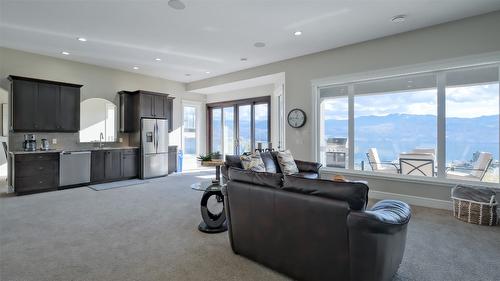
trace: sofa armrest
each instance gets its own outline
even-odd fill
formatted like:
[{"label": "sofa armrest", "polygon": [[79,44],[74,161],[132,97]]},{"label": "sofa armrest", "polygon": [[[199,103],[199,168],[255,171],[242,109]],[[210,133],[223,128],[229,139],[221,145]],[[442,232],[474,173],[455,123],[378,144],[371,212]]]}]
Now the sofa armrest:
[{"label": "sofa armrest", "polygon": [[323,166],[322,165],[321,163],[298,160],[295,160],[296,165],[300,172],[310,172],[319,173],[319,169]]},{"label": "sofa armrest", "polygon": [[364,231],[386,233],[391,233],[399,227],[408,223],[411,216],[411,210],[408,204],[400,201],[392,200],[384,200],[378,202],[369,210],[362,212],[351,212],[348,218],[348,223],[350,228]]},{"label": "sofa armrest", "polygon": [[391,280],[393,276],[397,271],[403,257],[406,241],[408,223],[411,217],[411,210],[407,203],[393,200],[383,200],[374,205],[369,211],[353,211],[349,213],[347,220],[349,232],[349,239],[351,270],[351,274],[352,280],[364,280],[368,281],[383,280]]}]

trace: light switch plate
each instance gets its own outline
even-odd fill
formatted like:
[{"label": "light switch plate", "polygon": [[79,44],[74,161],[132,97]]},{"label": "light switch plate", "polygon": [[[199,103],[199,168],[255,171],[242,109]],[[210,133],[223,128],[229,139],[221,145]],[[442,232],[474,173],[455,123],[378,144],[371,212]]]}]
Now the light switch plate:
[{"label": "light switch plate", "polygon": [[120,137],[119,140],[120,144],[121,143],[123,142],[123,138]]},{"label": "light switch plate", "polygon": [[57,139],[55,138],[52,139],[52,144],[57,144]]}]

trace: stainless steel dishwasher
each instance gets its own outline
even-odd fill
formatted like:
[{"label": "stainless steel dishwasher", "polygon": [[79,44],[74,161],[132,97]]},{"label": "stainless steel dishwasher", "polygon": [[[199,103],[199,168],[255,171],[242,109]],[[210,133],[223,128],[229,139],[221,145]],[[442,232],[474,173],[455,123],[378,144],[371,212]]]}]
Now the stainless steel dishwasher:
[{"label": "stainless steel dishwasher", "polygon": [[91,151],[66,152],[60,152],[60,173],[59,175],[60,179],[59,186],[67,186],[81,184],[90,182],[91,156]]}]

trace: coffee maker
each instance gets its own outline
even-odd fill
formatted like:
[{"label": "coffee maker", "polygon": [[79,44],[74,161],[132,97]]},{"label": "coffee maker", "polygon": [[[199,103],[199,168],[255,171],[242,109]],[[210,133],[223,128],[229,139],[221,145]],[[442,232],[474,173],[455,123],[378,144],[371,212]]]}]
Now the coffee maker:
[{"label": "coffee maker", "polygon": [[34,134],[25,134],[24,137],[23,147],[25,151],[36,151],[37,147],[36,142],[36,135]]}]

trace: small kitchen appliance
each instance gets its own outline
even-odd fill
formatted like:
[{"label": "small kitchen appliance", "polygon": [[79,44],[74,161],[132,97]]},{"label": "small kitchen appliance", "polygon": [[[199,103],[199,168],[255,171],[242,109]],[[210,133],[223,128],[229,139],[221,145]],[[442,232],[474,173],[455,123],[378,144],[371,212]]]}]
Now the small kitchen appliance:
[{"label": "small kitchen appliance", "polygon": [[50,149],[49,143],[47,139],[43,138],[42,140],[41,138],[41,150],[42,150],[46,151]]},{"label": "small kitchen appliance", "polygon": [[24,137],[23,147],[25,151],[36,151],[37,147],[36,142],[36,135],[34,134],[25,134]]}]

